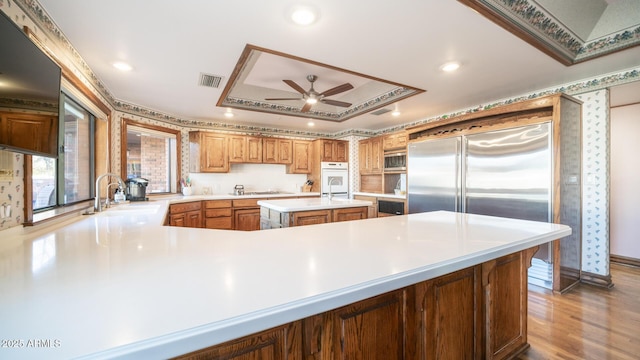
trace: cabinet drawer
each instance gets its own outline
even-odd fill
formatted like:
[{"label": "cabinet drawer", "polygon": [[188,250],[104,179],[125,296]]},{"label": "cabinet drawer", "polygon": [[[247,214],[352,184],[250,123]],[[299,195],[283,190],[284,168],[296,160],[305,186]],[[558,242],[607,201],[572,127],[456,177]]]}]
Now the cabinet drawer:
[{"label": "cabinet drawer", "polygon": [[256,198],[254,199],[245,199],[233,200],[233,207],[235,208],[248,207],[258,207],[257,203],[258,199]]},{"label": "cabinet drawer", "polygon": [[227,208],[225,209],[209,209],[205,210],[205,218],[229,217],[230,217],[232,212],[231,208]]},{"label": "cabinet drawer", "polygon": [[205,227],[211,229],[225,229],[232,230],[232,217],[228,217],[206,218],[205,219]]},{"label": "cabinet drawer", "polygon": [[195,202],[181,203],[175,204],[171,204],[170,207],[170,213],[174,214],[177,213],[192,211],[196,211],[201,209],[201,204],[200,200]]},{"label": "cabinet drawer", "polygon": [[205,202],[204,200],[204,205],[205,209],[222,208],[229,208],[233,205],[231,200],[206,200]]}]

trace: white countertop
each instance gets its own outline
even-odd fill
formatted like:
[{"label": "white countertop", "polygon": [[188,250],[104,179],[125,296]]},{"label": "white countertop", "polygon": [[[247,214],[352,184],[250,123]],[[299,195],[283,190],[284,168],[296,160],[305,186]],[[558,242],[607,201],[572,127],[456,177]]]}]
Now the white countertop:
[{"label": "white countertop", "polygon": [[[213,194],[203,195],[205,194],[172,197],[176,199],[172,202],[184,202],[204,200],[229,200],[254,198],[259,199],[274,199],[292,197],[315,197],[319,198],[321,194],[318,192],[303,192],[291,193],[285,192],[277,193],[255,192],[246,192],[245,195],[221,194]],[[153,198],[152,194],[151,198]]]},{"label": "white countertop", "polygon": [[395,199],[406,200],[406,194],[404,195],[395,195],[395,193],[380,193],[360,192],[354,192],[352,195],[356,196],[357,195],[375,197],[390,198]]},{"label": "white countertop", "polygon": [[372,205],[372,202],[368,201],[357,200],[342,198],[334,198],[330,200],[326,197],[321,198],[303,198],[299,199],[267,200],[259,200],[256,204],[281,212],[290,212],[344,208],[359,207],[364,207]]},{"label": "white countertop", "polygon": [[[562,225],[442,212],[436,212],[252,232],[181,228],[161,226],[170,200],[159,200],[118,206],[95,215],[81,217],[49,229],[5,229],[0,243],[0,340],[15,340],[15,348],[0,347],[0,358],[166,358],[220,343],[429,279],[569,235],[571,228]],[[48,346],[34,347],[35,339]]]}]

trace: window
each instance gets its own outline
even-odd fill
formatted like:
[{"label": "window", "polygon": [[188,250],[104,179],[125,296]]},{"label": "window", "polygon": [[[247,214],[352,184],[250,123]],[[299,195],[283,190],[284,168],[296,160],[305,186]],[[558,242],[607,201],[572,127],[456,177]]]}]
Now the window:
[{"label": "window", "polygon": [[60,130],[60,153],[57,159],[39,156],[32,156],[32,177],[33,207],[34,211],[42,210],[57,206],[71,204],[77,202],[91,199],[93,195],[93,188],[94,168],[93,164],[94,154],[94,145],[93,138],[95,119],[93,115],[74,101],[63,94],[63,109]]},{"label": "window", "polygon": [[180,131],[136,122],[126,119],[123,124],[122,135],[123,146],[122,153],[123,179],[140,178],[148,179],[147,193],[169,193],[177,191],[178,174],[180,168],[178,152],[180,148]]}]

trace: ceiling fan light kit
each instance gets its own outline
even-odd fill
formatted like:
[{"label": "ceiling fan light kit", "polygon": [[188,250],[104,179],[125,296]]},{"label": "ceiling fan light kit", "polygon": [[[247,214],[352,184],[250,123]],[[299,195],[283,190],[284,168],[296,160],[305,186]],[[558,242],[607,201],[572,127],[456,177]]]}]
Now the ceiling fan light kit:
[{"label": "ceiling fan light kit", "polygon": [[296,100],[304,100],[305,103],[300,112],[305,113],[312,109],[310,108],[319,102],[330,105],[341,107],[351,107],[351,103],[330,99],[326,99],[326,97],[336,95],[345,92],[354,88],[349,82],[329,89],[319,94],[314,88],[314,83],[319,78],[315,75],[309,75],[305,78],[310,82],[310,89],[306,91],[302,87],[292,80],[282,80],[288,85],[303,96],[300,98],[266,98],[265,100],[269,101]]}]

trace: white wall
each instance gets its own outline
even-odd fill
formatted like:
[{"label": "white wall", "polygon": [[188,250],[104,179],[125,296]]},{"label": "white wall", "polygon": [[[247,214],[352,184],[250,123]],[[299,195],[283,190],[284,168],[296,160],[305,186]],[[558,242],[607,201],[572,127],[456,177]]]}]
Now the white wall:
[{"label": "white wall", "polygon": [[235,185],[243,185],[246,192],[255,191],[263,191],[274,190],[288,192],[299,192],[302,185],[306,182],[307,178],[306,174],[286,174],[286,165],[270,164],[231,164],[229,173],[223,173],[219,174],[211,173],[193,173],[189,174],[192,184],[194,194],[203,194],[203,189],[208,188],[210,194],[226,194],[233,193]]},{"label": "white wall", "polygon": [[640,134],[640,104],[611,108],[611,169],[610,232],[610,254],[615,255],[640,259],[640,158],[640,142],[638,138]]}]

